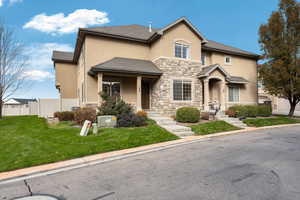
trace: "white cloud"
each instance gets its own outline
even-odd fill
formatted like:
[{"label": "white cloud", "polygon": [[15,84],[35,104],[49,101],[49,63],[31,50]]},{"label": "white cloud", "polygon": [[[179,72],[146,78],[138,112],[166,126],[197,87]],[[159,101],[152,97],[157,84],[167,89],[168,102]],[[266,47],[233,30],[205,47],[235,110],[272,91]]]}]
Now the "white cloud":
[{"label": "white cloud", "polygon": [[28,80],[38,81],[42,81],[46,79],[50,79],[54,78],[54,75],[51,73],[47,71],[37,70],[33,70],[29,71],[25,71],[24,74],[24,78]]},{"label": "white cloud", "polygon": [[78,9],[66,16],[62,13],[58,13],[53,15],[49,15],[49,16],[44,13],[34,16],[30,21],[26,23],[23,27],[25,29],[29,28],[39,30],[39,31],[54,34],[63,34],[76,32],[79,27],[84,28],[93,25],[100,25],[104,24],[109,23],[109,19],[106,12],[103,12],[95,10],[82,9]]},{"label": "white cloud", "polygon": [[66,51],[73,51],[73,49],[69,44],[49,43],[35,43],[25,48],[26,55],[29,59],[24,73],[24,76],[27,80],[40,81],[46,80],[55,78],[54,77],[53,62],[51,59],[53,50]]},{"label": "white cloud", "polygon": [[35,43],[26,48],[25,51],[27,55],[29,58],[28,64],[31,69],[52,68],[53,68],[53,63],[51,59],[53,50],[64,51],[73,51],[73,49],[69,44],[49,43]]},{"label": "white cloud", "polygon": [[24,1],[22,0],[9,0],[9,5],[12,5],[16,3],[22,3]]},{"label": "white cloud", "polygon": [[0,8],[3,4],[3,0],[0,0]]}]

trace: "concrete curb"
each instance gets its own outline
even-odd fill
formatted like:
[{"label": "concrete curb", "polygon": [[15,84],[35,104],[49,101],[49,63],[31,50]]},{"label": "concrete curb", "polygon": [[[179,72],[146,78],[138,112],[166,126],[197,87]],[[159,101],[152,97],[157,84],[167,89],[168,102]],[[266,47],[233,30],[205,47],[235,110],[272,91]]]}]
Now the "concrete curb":
[{"label": "concrete curb", "polygon": [[185,145],[197,142],[206,141],[212,138],[235,134],[255,131],[276,128],[280,128],[294,126],[300,126],[300,124],[290,124],[286,125],[280,125],[255,128],[250,127],[245,129],[233,131],[219,133],[201,136],[188,136],[184,138],[176,140],[148,145],[134,148],[115,151],[104,153],[97,154],[74,159],[47,164],[26,168],[5,172],[0,173],[0,185],[3,184],[14,182],[41,176],[48,175],[70,170],[93,165],[99,164],[116,160],[124,159],[130,157],[163,150],[173,148],[178,146]]}]

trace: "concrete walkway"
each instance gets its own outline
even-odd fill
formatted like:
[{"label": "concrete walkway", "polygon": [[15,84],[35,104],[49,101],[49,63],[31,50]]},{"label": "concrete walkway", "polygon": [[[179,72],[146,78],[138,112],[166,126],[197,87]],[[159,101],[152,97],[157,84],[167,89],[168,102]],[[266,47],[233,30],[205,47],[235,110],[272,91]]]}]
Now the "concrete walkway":
[{"label": "concrete walkway", "polygon": [[194,135],[194,131],[193,133],[190,127],[189,127],[178,125],[177,125],[175,120],[169,117],[162,116],[162,115],[156,112],[150,111],[152,112],[147,112],[149,118],[155,121],[156,121],[157,124],[163,128],[176,135],[179,137],[184,137]]}]

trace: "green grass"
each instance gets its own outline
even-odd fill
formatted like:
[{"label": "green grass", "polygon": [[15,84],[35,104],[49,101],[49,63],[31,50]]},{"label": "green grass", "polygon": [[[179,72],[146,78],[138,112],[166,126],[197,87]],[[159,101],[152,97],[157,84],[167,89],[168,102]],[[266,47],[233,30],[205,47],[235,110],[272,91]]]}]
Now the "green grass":
[{"label": "green grass", "polygon": [[272,118],[261,118],[251,119],[247,119],[242,122],[246,123],[249,126],[254,127],[258,127],[269,126],[276,125],[287,124],[291,124],[300,123],[300,121],[299,119],[284,117],[274,117]]},{"label": "green grass", "polygon": [[69,122],[60,123],[57,125],[48,126],[44,119],[39,118],[35,116],[21,116],[19,117],[8,117],[3,120],[0,120],[0,145],[1,149],[0,154],[0,172],[5,171],[48,163],[80,157],[87,155],[110,151],[130,148],[145,145],[172,140],[178,139],[178,137],[157,126],[153,121],[149,121],[149,126],[132,128],[109,128],[99,130],[99,135],[90,135],[86,137],[79,136],[80,129],[71,127]]},{"label": "green grass", "polygon": [[193,132],[198,135],[204,135],[211,134],[215,133],[228,131],[239,130],[240,128],[234,126],[225,122],[226,121],[212,121],[214,122],[210,122],[196,125],[189,126],[191,127]]}]

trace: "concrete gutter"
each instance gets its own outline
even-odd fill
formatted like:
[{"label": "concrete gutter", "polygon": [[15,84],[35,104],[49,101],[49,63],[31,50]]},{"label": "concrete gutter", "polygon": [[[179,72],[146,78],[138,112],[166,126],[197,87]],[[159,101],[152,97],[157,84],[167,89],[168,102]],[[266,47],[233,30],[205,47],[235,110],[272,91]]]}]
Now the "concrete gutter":
[{"label": "concrete gutter", "polygon": [[225,132],[218,133],[201,136],[191,136],[185,137],[181,139],[160,143],[153,144],[139,147],[121,150],[103,153],[92,155],[74,159],[36,166],[12,171],[4,172],[0,173],[0,185],[3,184],[14,182],[37,177],[53,174],[61,172],[94,165],[127,158],[130,157],[163,150],[193,143],[197,142],[206,141],[212,138],[224,136],[255,131],[275,128],[279,128],[293,126],[300,126],[300,124],[290,124],[286,125],[281,125],[271,126],[256,128],[248,128],[240,130]]}]

